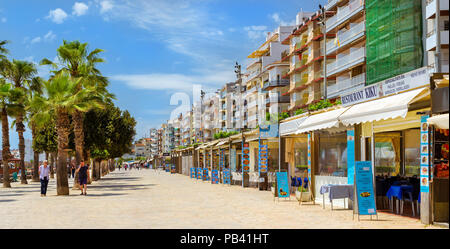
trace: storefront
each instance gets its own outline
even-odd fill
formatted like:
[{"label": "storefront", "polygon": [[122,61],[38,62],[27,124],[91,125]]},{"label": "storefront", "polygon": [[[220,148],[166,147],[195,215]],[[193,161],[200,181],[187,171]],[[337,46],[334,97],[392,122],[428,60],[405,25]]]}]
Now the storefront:
[{"label": "storefront", "polygon": [[446,75],[441,79],[435,79],[432,94],[432,113],[431,117],[427,119],[427,123],[431,132],[432,136],[431,154],[430,158],[431,162],[431,178],[430,182],[431,204],[431,220],[435,225],[436,223],[445,224],[448,228],[449,220],[449,82],[448,75]]},{"label": "storefront", "polygon": [[[372,161],[374,166],[375,184],[377,203],[377,209],[418,218],[421,187],[420,180],[420,168],[422,164],[421,160],[421,123],[425,114],[430,111],[430,92],[428,88],[420,88],[387,96],[374,100],[354,105],[338,118],[345,126],[355,126],[358,131],[355,139],[359,140],[360,146],[356,146],[356,152],[360,161]],[[390,204],[389,200],[396,200]]]}]

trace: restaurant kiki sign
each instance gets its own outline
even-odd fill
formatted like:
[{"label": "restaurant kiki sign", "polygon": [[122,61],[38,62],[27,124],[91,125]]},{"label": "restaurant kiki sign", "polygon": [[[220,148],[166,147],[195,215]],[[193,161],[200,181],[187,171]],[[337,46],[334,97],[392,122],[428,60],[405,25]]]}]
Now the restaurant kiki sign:
[{"label": "restaurant kiki sign", "polygon": [[341,96],[341,101],[343,106],[347,106],[390,95],[416,88],[427,85],[429,81],[427,67],[423,67],[385,80],[365,87],[357,91],[347,94]]},{"label": "restaurant kiki sign", "polygon": [[355,92],[341,96],[341,101],[343,106],[346,106],[351,105],[369,100],[378,98],[380,97],[381,87],[380,89],[380,84],[376,84],[369,86]]}]

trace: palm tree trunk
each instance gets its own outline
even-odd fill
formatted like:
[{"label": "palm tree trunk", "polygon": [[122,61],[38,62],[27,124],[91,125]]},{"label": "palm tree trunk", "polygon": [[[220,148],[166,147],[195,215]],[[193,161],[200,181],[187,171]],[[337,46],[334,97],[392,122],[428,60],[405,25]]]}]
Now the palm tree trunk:
[{"label": "palm tree trunk", "polygon": [[69,146],[69,135],[70,123],[68,113],[63,110],[57,110],[57,120],[56,124],[58,137],[58,156],[57,163],[58,163],[56,175],[57,175],[57,195],[69,195],[68,175],[67,172],[66,165],[68,153],[67,150]]},{"label": "palm tree trunk", "polygon": [[[39,179],[39,152],[38,152],[33,149],[33,171],[32,182],[37,182],[41,181]],[[35,125],[32,125],[32,139],[34,142],[35,138],[36,132],[36,128]]]},{"label": "palm tree trunk", "polygon": [[10,157],[10,150],[9,135],[9,131],[8,118],[6,108],[2,108],[1,118],[2,120],[2,150],[3,172],[3,187],[6,188],[11,188],[10,181],[9,176],[10,178],[9,171],[9,166],[8,162]]},{"label": "palm tree trunk", "polygon": [[55,158],[53,153],[51,153],[49,154],[50,158],[50,178],[53,179],[54,179],[55,168],[54,166]]},{"label": "palm tree trunk", "polygon": [[39,152],[33,151],[33,171],[32,182],[37,182],[41,181],[39,179]]},{"label": "palm tree trunk", "polygon": [[83,155],[84,149],[84,133],[83,124],[84,118],[83,113],[79,111],[75,111],[72,117],[73,117],[73,121],[75,138],[75,151],[76,163],[79,165],[81,161],[84,157]]},{"label": "palm tree trunk", "polygon": [[16,122],[16,130],[18,134],[19,140],[19,150],[20,158],[21,178],[21,184],[27,184],[26,174],[25,161],[24,163],[25,153],[25,140],[23,134],[25,131],[25,127],[23,123],[23,116],[21,113],[17,115]]}]

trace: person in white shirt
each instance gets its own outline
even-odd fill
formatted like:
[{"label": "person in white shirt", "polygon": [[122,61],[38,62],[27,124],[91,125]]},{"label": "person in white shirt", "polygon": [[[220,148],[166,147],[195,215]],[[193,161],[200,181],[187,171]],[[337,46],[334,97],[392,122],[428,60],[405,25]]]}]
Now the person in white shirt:
[{"label": "person in white shirt", "polygon": [[49,169],[47,160],[44,160],[43,165],[42,164],[39,168],[39,174],[41,185],[41,197],[46,196],[47,188],[49,179],[49,175],[50,169]]}]

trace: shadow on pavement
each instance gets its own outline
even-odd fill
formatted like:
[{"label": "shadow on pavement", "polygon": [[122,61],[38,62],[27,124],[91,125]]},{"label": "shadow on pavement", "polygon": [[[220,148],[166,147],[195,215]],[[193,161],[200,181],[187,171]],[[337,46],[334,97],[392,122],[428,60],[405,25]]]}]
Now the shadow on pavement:
[{"label": "shadow on pavement", "polygon": [[154,184],[145,184],[129,185],[126,184],[122,185],[104,185],[88,186],[88,189],[106,189],[114,191],[127,190],[132,190],[145,189],[150,186],[157,186]]},{"label": "shadow on pavement", "polygon": [[0,200],[0,202],[12,202],[17,200],[7,199],[5,200]]},{"label": "shadow on pavement", "polygon": [[116,180],[128,180],[126,181],[134,180],[138,180],[142,178],[143,177],[117,177],[113,178],[103,178],[99,179],[99,181],[103,181]]},{"label": "shadow on pavement", "polygon": [[127,194],[110,193],[94,194],[88,193],[87,196],[88,197],[90,196],[99,197],[114,196],[127,195]]},{"label": "shadow on pavement", "polygon": [[19,193],[15,193],[13,194],[0,194],[0,197],[11,196],[20,196],[24,195]]}]

